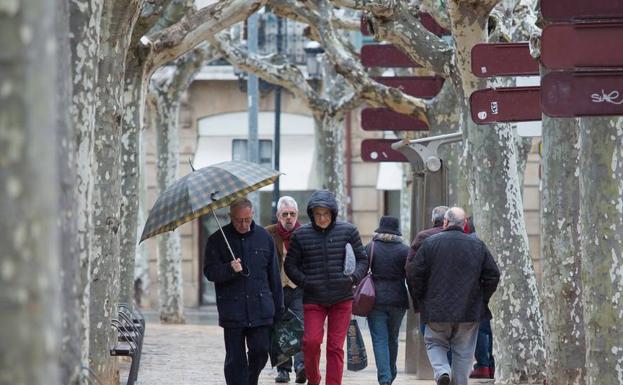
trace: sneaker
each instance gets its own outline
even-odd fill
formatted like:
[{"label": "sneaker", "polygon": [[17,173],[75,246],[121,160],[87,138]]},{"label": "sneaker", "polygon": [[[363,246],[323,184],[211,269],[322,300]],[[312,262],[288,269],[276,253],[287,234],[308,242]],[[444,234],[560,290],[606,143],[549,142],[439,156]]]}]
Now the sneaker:
[{"label": "sneaker", "polygon": [[307,381],[306,373],[304,368],[302,368],[296,372],[296,377],[295,382],[299,384],[305,384]]},{"label": "sneaker", "polygon": [[450,378],[448,374],[444,373],[437,379],[437,385],[449,385],[450,383]]},{"label": "sneaker", "polygon": [[290,380],[289,372],[284,370],[278,370],[278,373],[276,377],[275,378],[275,382],[278,383],[288,383]]},{"label": "sneaker", "polygon": [[484,378],[489,379],[487,378],[492,378],[492,372],[491,368],[487,367],[477,367],[472,370],[469,376],[471,378]]}]

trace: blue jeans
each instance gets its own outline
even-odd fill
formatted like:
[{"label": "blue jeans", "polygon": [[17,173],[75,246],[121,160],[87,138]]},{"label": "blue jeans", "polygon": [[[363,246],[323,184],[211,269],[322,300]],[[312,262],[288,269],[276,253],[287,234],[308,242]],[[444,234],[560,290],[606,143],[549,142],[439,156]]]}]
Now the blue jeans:
[{"label": "blue jeans", "polygon": [[[437,380],[443,373],[451,375],[451,385],[468,385],[469,375],[471,371],[479,325],[479,322],[457,323],[431,322],[426,324],[426,326],[424,338],[427,350],[428,357],[434,372],[434,379]],[[452,352],[452,365],[448,364],[447,353],[450,349]]]},{"label": "blue jeans", "polygon": [[371,335],[375,360],[377,368],[377,377],[379,384],[388,385],[392,383],[396,377],[397,373],[396,363],[398,350],[398,340],[399,330],[406,311],[404,308],[392,306],[375,306],[367,317],[369,328]]},{"label": "blue jeans", "polygon": [[492,333],[490,324],[490,320],[484,320],[480,322],[475,352],[476,363],[473,368],[484,367],[494,368],[494,363],[492,351]]}]

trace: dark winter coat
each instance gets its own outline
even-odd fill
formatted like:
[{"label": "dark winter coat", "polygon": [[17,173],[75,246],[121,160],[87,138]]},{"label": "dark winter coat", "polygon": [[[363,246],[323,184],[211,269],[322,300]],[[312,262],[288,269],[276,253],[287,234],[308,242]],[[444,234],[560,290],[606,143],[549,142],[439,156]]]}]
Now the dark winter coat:
[{"label": "dark winter coat", "polygon": [[[336,221],[337,213],[337,203],[332,193],[325,191],[316,191],[312,195],[308,204],[307,211],[312,222],[301,227],[295,231],[291,237],[285,263],[285,271],[289,278],[298,286],[304,289],[304,303],[329,305],[353,298],[352,286],[361,280],[366,274],[368,261],[357,228],[349,223]],[[315,225],[312,211],[316,207],[328,208],[332,213],[332,222],[325,230]],[[354,272],[350,277],[343,274],[344,267],[345,249],[347,243],[351,244],[356,257],[356,267]]]},{"label": "dark winter coat", "polygon": [[423,230],[417,233],[415,238],[411,245],[407,259],[405,267],[407,279],[407,286],[412,299],[414,311],[419,313],[419,305],[413,294],[412,288],[414,284],[410,281],[410,277],[414,277],[415,263],[415,257],[419,248],[424,241],[429,237],[436,234],[440,233],[443,229],[443,222],[438,222],[431,228]]},{"label": "dark winter coat", "polygon": [[[376,293],[375,306],[394,306],[406,309],[408,308],[408,298],[405,280],[405,263],[407,255],[409,251],[409,247],[403,243],[401,238],[390,234],[377,234],[372,242],[365,246],[366,253],[371,257],[372,263],[372,275]],[[371,249],[374,241],[374,254],[371,256]]]},{"label": "dark winter coat", "polygon": [[223,228],[235,256],[241,259],[243,266],[243,273],[249,272],[249,276],[234,272],[230,265],[232,258],[220,231],[216,232],[209,237],[205,252],[204,274],[208,280],[215,283],[216,299],[219,316],[219,325],[224,328],[253,327],[271,325],[274,317],[280,315],[283,310],[283,295],[279,272],[278,259],[272,238],[265,229],[252,223],[250,231],[244,234],[239,234],[231,223]]},{"label": "dark winter coat", "polygon": [[481,240],[464,233],[462,228],[457,226],[451,226],[440,233],[426,239],[416,254],[413,276],[409,277],[413,283],[412,292],[420,306],[422,322],[478,322],[485,319],[491,319],[491,313],[488,307],[488,302],[498,285],[500,274],[497,266],[492,256],[486,246]]}]

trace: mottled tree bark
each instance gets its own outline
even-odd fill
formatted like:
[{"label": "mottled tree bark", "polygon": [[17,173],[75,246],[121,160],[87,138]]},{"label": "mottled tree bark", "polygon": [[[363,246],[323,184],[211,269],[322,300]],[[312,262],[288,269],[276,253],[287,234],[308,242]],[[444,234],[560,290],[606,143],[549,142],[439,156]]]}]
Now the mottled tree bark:
[{"label": "mottled tree bark", "polygon": [[[152,81],[151,88],[151,99],[155,104],[154,128],[156,132],[157,144],[157,173],[158,185],[160,192],[164,191],[176,181],[179,162],[179,111],[182,95],[187,89],[195,75],[200,69],[207,55],[207,50],[198,49],[177,60],[173,65],[174,71],[171,75]],[[160,318],[163,323],[184,323],[182,272],[182,261],[179,232],[176,230],[159,236],[158,243],[158,266],[160,313]]]},{"label": "mottled tree bark", "polygon": [[146,50],[140,43],[140,38],[150,31],[162,29],[179,20],[185,11],[191,7],[188,0],[157,0],[145,4],[133,32],[129,50],[126,59],[126,67],[124,93],[123,135],[121,141],[121,182],[122,198],[120,232],[120,283],[119,302],[133,306],[134,273],[137,239],[140,235],[141,230],[138,226],[139,186],[139,149],[142,134],[146,87],[151,74],[146,72],[145,63]]},{"label": "mottled tree bark", "polygon": [[161,66],[178,58],[193,49],[218,32],[226,29],[236,23],[246,20],[248,16],[254,13],[263,6],[266,0],[223,0],[211,4],[193,13],[189,14],[177,23],[163,30],[155,31],[144,37],[144,45],[149,51],[149,55],[146,59],[146,69],[148,73],[152,73]]},{"label": "mottled tree bark", "polygon": [[76,203],[77,199],[75,187],[76,179],[76,157],[73,127],[70,112],[72,97],[72,67],[70,41],[69,3],[64,0],[56,0],[57,17],[56,22],[56,36],[58,59],[57,78],[58,110],[58,143],[56,150],[58,164],[60,195],[59,207],[60,213],[59,221],[61,261],[60,269],[62,301],[62,333],[60,359],[61,383],[69,385],[76,385],[80,383],[81,360],[80,316],[81,304],[80,258],[76,242],[78,236],[76,224],[77,207]]},{"label": "mottled tree bark", "polygon": [[514,143],[516,148],[517,154],[517,171],[519,183],[520,190],[523,195],[524,176],[528,161],[528,157],[531,151],[532,147],[532,137],[522,137],[518,135],[515,125],[510,125],[513,131],[514,137]]},{"label": "mottled tree bark", "polygon": [[347,205],[344,175],[345,175],[344,156],[344,114],[340,112],[334,115],[327,114],[323,114],[319,111],[315,111],[314,117],[316,160],[317,172],[322,188],[330,191],[335,194],[338,205],[338,218],[345,221],[347,214]]},{"label": "mottled tree bark", "polygon": [[[136,305],[141,305],[141,302],[147,291],[150,285],[149,264],[149,252],[145,243],[139,243],[136,248],[134,271],[134,297]],[[147,190],[145,174],[146,162],[146,145],[145,141],[141,140],[138,147],[139,165],[140,169],[139,174],[139,184],[138,197],[139,201],[137,219],[137,243],[140,239],[140,235],[147,219],[148,210],[147,203]],[[145,130],[155,125],[153,119],[155,112],[149,111],[154,108],[153,103],[145,102],[145,112],[143,117]]]},{"label": "mottled tree bark", "polygon": [[409,163],[402,163],[401,167],[403,171],[401,183],[400,206],[400,218],[401,230],[403,237],[407,244],[411,244],[412,241],[411,236],[411,224],[412,220],[411,207],[412,196],[413,176],[413,169]]},{"label": "mottled tree bark", "polygon": [[582,255],[582,282],[586,344],[586,383],[592,385],[623,384],[623,329],[620,322],[623,317],[623,141],[623,119],[605,118],[580,118],[580,158],[579,167],[580,189],[580,228]]},{"label": "mottled tree bark", "polygon": [[[456,92],[451,81],[447,79],[439,93],[433,100],[428,112],[430,136],[452,133],[459,131],[461,128],[461,112]],[[443,145],[439,147],[439,155],[443,162],[443,166],[446,170],[447,180],[447,195],[449,204],[463,207],[469,214],[471,211],[467,187],[467,179],[464,171],[460,165],[463,146],[461,142]]]},{"label": "mottled tree bark", "polygon": [[579,162],[579,153],[578,146],[579,136],[578,121],[574,119],[553,119],[543,115],[542,158],[541,254],[542,258],[542,303],[545,337],[545,345],[547,350],[546,377],[550,385],[584,385],[585,359],[586,349],[583,316],[581,272],[581,252],[579,226],[580,218],[579,214],[580,204],[578,172]]},{"label": "mottled tree bark", "polygon": [[94,133],[94,160],[93,164],[95,176],[92,207],[93,211],[92,225],[94,229],[93,240],[91,244],[91,261],[90,336],[89,365],[102,380],[109,384],[116,384],[118,374],[115,369],[116,360],[109,355],[109,349],[116,341],[116,335],[111,328],[111,318],[116,317],[119,286],[119,233],[121,201],[120,174],[120,141],[122,134],[123,90],[126,55],[133,27],[138,17],[142,0],[105,2],[101,22],[100,48],[96,89],[96,121]]},{"label": "mottled tree bark", "polygon": [[123,130],[121,142],[121,194],[122,198],[120,232],[120,281],[119,302],[133,306],[134,276],[134,269],[137,240],[138,210],[139,201],[138,192],[140,166],[138,149],[140,145],[142,124],[142,113],[144,102],[142,76],[142,66],[135,62],[129,61],[127,67],[125,79],[125,102]]},{"label": "mottled tree bark", "polygon": [[57,124],[65,118],[57,119],[58,98],[57,87],[57,54],[55,50],[56,2],[45,1],[17,2],[0,2],[0,43],[1,51],[0,80],[0,185],[0,243],[2,250],[0,266],[0,339],[3,345],[0,355],[0,383],[16,385],[37,385],[60,384],[59,358],[61,330],[59,309],[61,309],[59,267],[60,261],[59,210],[60,188],[56,150],[57,142]]},{"label": "mottled tree bark", "polygon": [[478,233],[491,250],[501,271],[500,284],[491,301],[493,314],[494,354],[496,361],[496,382],[503,384],[542,383],[544,377],[543,364],[545,357],[542,320],[539,305],[536,281],[529,250],[527,234],[523,214],[523,206],[517,170],[517,156],[512,129],[509,124],[499,124],[494,127],[474,124],[470,117],[469,95],[474,91],[484,87],[484,82],[472,75],[470,65],[470,54],[472,46],[487,39],[486,28],[487,16],[497,1],[482,1],[475,5],[453,0],[448,3],[453,33],[456,40],[456,70],[453,80],[461,92],[470,193]]},{"label": "mottled tree bark", "polygon": [[84,366],[88,366],[90,323],[89,310],[91,273],[91,244],[93,236],[92,215],[92,199],[94,176],[92,167],[93,149],[93,136],[95,120],[95,85],[97,77],[97,64],[99,49],[100,27],[103,0],[73,0],[69,2],[70,18],[70,40],[72,64],[71,72],[73,89],[71,113],[74,135],[76,178],[75,188],[76,206],[77,245],[80,264],[80,336],[82,343],[82,362]]}]

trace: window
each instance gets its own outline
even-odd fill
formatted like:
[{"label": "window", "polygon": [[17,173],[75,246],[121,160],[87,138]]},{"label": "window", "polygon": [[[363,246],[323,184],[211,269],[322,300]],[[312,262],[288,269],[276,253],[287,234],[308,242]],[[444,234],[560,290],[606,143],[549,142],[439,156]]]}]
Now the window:
[{"label": "window", "polygon": [[[272,144],[272,140],[259,140],[259,164],[263,166],[272,167],[273,148]],[[248,160],[247,146],[248,140],[246,139],[234,139],[232,143],[232,160]]]}]

